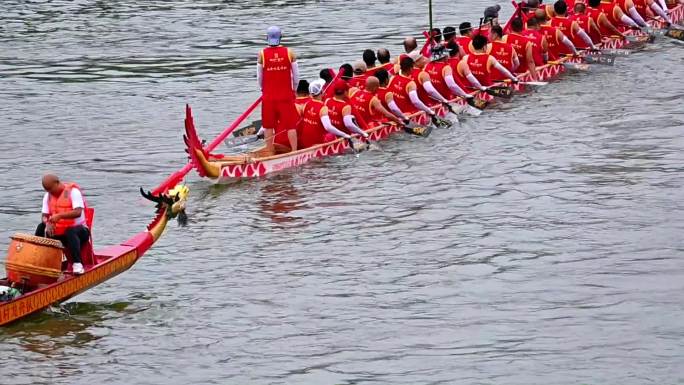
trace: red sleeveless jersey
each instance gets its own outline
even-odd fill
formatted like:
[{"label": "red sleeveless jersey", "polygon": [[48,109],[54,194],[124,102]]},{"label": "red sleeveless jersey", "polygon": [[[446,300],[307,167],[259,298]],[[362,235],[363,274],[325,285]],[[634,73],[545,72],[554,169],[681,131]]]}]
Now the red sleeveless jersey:
[{"label": "red sleeveless jersey", "polygon": [[559,60],[561,50],[560,45],[563,43],[557,40],[557,29],[550,25],[541,25],[540,28],[540,32],[546,37],[548,48],[548,60]]},{"label": "red sleeveless jersey", "polygon": [[539,66],[544,65],[545,61],[543,55],[543,41],[544,35],[538,30],[525,29],[522,34],[526,37],[532,42],[533,46],[533,54],[535,62],[535,65]]},{"label": "red sleeveless jersey", "polygon": [[474,53],[467,55],[466,61],[472,74],[477,78],[481,85],[488,86],[492,84],[491,72],[488,63],[490,55],[486,53]]},{"label": "red sleeveless jersey", "polygon": [[388,105],[386,101],[387,94],[390,92],[388,88],[389,87],[379,87],[376,93],[376,95],[385,109],[390,110]]},{"label": "red sleeveless jersey", "polygon": [[408,85],[413,82],[412,78],[399,73],[394,76],[389,83],[388,90],[393,93],[394,100],[397,105],[402,112],[406,114],[410,114],[416,112],[417,110],[411,101],[407,89]]},{"label": "red sleeveless jersey", "polygon": [[292,66],[288,48],[281,46],[263,48],[261,53],[263,64],[263,99],[275,101],[289,101],[295,99],[295,94],[293,90],[292,73]]},{"label": "red sleeveless jersey", "polygon": [[570,17],[573,21],[577,22],[580,27],[587,33],[595,44],[601,43],[601,35],[592,28],[591,27],[590,22],[592,19],[589,15],[585,13],[586,14],[576,14]]},{"label": "red sleeveless jersey", "polygon": [[320,116],[321,109],[324,107],[324,102],[317,100],[310,100],[304,107],[301,129],[298,135],[298,147],[304,149],[319,144],[324,143],[324,139],[327,132],[324,127],[321,121]]},{"label": "red sleeveless jersey", "polygon": [[586,14],[596,23],[599,28],[601,35],[609,36],[611,33],[611,31],[600,23],[599,21],[600,15],[604,14],[604,12],[599,8],[594,8],[587,6],[586,10]]},{"label": "red sleeveless jersey", "polygon": [[424,88],[422,83],[421,83],[419,78],[423,70],[415,67],[412,71],[411,76],[416,84],[419,98],[422,102],[428,106],[430,106],[436,103],[436,101],[430,97],[430,96]]},{"label": "red sleeveless jersey", "polygon": [[444,78],[444,69],[450,64],[446,61],[432,61],[426,65],[424,71],[429,75],[431,82],[437,91],[448,100],[450,100],[454,98]]},{"label": "red sleeveless jersey", "polygon": [[[578,49],[583,48],[588,48],[587,44],[578,36],[574,33],[572,29],[573,21],[566,17],[555,16],[551,21],[551,24],[560,30]],[[561,54],[571,54],[572,52],[568,47],[563,44],[559,44]],[[581,46],[578,46],[577,42],[581,42]]]},{"label": "red sleeveless jersey", "polygon": [[328,108],[328,114],[330,118],[332,125],[339,130],[348,134],[350,133],[346,127],[343,120],[343,109],[348,106],[348,102],[334,98],[326,100],[325,104]]},{"label": "red sleeveless jersey", "polygon": [[381,116],[372,108],[371,103],[375,95],[367,90],[358,90],[350,99],[350,103],[354,117],[355,117],[359,125],[364,131],[374,127],[374,123],[380,120]]},{"label": "red sleeveless jersey", "polygon": [[531,39],[515,32],[512,32],[505,36],[505,41],[511,45],[515,50],[517,54],[520,64],[515,73],[524,73],[528,71],[529,67],[527,61],[527,50],[528,44],[534,44]]},{"label": "red sleeveless jersey", "polygon": [[309,96],[305,96],[307,97],[296,97],[295,102],[297,109],[300,114],[300,117],[303,113],[303,110],[305,106],[308,102],[312,100],[313,99]]},{"label": "red sleeveless jersey", "polygon": [[[645,19],[646,19],[648,15],[647,10],[648,7],[645,0],[633,0],[633,3],[638,13]],[[620,3],[622,4],[621,9],[624,5],[626,1],[624,1]],[[628,13],[628,9],[624,11]]]},{"label": "red sleeveless jersey", "polygon": [[456,43],[460,46],[465,53],[465,54],[469,54],[470,52],[470,44],[472,40],[472,38],[468,36],[459,36],[455,38]]},{"label": "red sleeveless jersey", "polygon": [[458,70],[458,64],[460,63],[461,59],[457,57],[453,57],[448,59],[448,63],[451,68],[454,79],[458,86],[462,88],[464,91],[469,92],[469,87],[473,87],[470,83]]},{"label": "red sleeveless jersey", "polygon": [[[504,42],[498,41],[490,43],[490,49],[489,54],[493,56],[501,64],[507,69],[512,72],[513,64],[513,60],[514,54],[512,45]],[[493,81],[506,79],[506,76],[496,69],[492,69],[491,74]]]},{"label": "red sleeveless jersey", "polygon": [[349,80],[348,83],[349,87],[355,87],[360,89],[364,89],[366,84],[366,82],[368,75],[364,74],[362,75],[356,75]]},{"label": "red sleeveless jersey", "polygon": [[618,7],[617,6],[614,2],[610,1],[610,2],[601,1],[600,6],[599,4],[599,9],[605,13],[608,20],[609,21],[616,27],[618,27],[622,25],[622,21],[616,19],[614,13],[615,7]]}]

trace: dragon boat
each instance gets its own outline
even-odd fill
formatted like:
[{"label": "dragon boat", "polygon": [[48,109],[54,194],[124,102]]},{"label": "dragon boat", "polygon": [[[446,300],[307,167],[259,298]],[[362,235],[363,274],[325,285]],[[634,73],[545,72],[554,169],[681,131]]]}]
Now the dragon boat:
[{"label": "dragon boat", "polygon": [[[86,271],[80,275],[73,275],[68,253],[62,246],[61,242],[51,239],[25,234],[16,234],[12,236],[5,265],[7,277],[0,280],[0,327],[38,312],[50,306],[67,300],[131,268],[159,239],[170,220],[177,218],[182,222],[186,216],[184,212],[188,191],[187,187],[180,185],[176,186],[177,178],[159,187],[154,193],[140,191],[144,197],[156,203],[156,214],[145,230],[120,244],[93,250],[92,240],[82,248],[81,258]],[[86,209],[86,218],[89,228],[93,228],[93,209]]]},{"label": "dragon boat", "polygon": [[[219,145],[215,142],[209,147],[204,147],[195,127],[194,118],[190,107],[186,106],[184,139],[191,167],[195,169],[200,177],[206,178],[215,183],[229,183],[240,179],[261,177],[273,173],[302,165],[314,159],[347,153],[353,145],[346,140],[339,139],[296,151],[267,156],[264,147],[238,154],[215,154],[211,152]],[[518,76],[520,82],[514,85],[504,84],[512,91],[524,91],[529,83],[535,81],[547,81],[557,78],[570,69],[578,70],[586,70],[590,64],[613,64],[616,55],[608,52],[622,51],[628,53],[630,49],[640,48],[654,39],[654,35],[648,31],[634,30],[624,30],[625,39],[614,37],[605,37],[598,46],[602,49],[597,53],[587,53],[574,57],[566,57],[537,68],[538,75],[535,80],[528,72]],[[384,124],[367,131],[371,141],[382,140],[397,132],[402,131],[402,127],[394,124]],[[684,20],[684,4],[671,4],[670,16],[675,23]],[[477,107],[485,107],[495,96],[490,93],[477,91],[472,94],[480,101]],[[411,121],[420,126],[430,123],[427,114],[421,112],[411,116]],[[665,30],[667,26],[662,20],[652,19],[647,22],[653,30]],[[253,112],[260,102],[260,98],[235,122],[239,124]],[[450,111],[441,104],[432,108],[438,116],[445,117]],[[235,124],[222,132],[221,137],[225,139],[237,128]],[[456,98],[451,103],[461,105],[466,105],[464,99]]]}]

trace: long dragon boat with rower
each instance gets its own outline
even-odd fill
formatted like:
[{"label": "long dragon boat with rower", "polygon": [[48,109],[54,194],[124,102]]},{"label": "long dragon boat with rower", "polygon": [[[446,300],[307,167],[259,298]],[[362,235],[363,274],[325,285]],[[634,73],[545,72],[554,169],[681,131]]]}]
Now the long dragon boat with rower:
[{"label": "long dragon boat with rower", "polygon": [[[343,138],[296,151],[269,156],[265,156],[265,148],[238,154],[212,154],[217,145],[215,141],[210,148],[205,148],[197,132],[190,107],[186,105],[185,128],[185,141],[191,165],[201,177],[209,179],[215,183],[228,183],[239,179],[260,177],[304,164],[313,159],[346,153],[352,145]],[[510,87],[516,91],[524,91],[526,82],[550,80],[558,77],[569,68],[586,68],[587,63],[595,63],[596,54],[587,54],[574,57],[566,57],[537,68],[538,76],[535,80],[529,73],[518,76],[519,83]],[[653,41],[653,35],[640,30],[626,30],[624,33],[627,38],[607,37],[598,45],[605,50],[617,50],[645,44]],[[403,127],[393,124],[384,124],[367,131],[370,139],[375,141],[384,139],[394,133],[401,131]],[[670,16],[674,23],[684,20],[684,5],[676,4],[670,11]],[[410,118],[416,124],[426,124],[430,121],[426,113],[420,112]],[[647,21],[652,29],[661,30],[667,27],[666,23],[657,18]],[[487,93],[478,91],[473,93],[479,100],[488,101],[494,97]],[[449,112],[442,104],[433,108],[438,116],[445,117]],[[258,99],[243,116],[242,120],[251,113],[258,104]],[[221,135],[225,139],[237,126],[232,126]],[[464,99],[456,98],[450,102],[465,105]]]},{"label": "long dragon boat with rower", "polygon": [[[71,273],[71,264],[66,257],[67,253],[58,240],[17,233],[12,237],[5,265],[7,277],[0,280],[0,326],[13,322],[42,310],[54,304],[58,304],[131,268],[159,239],[171,219],[183,217],[188,191],[187,187],[181,185],[169,190],[172,185],[168,184],[154,194],[142,192],[144,197],[157,203],[155,216],[146,230],[119,244],[92,251],[92,240],[82,249],[82,258],[85,272],[79,276]],[[88,216],[90,220],[89,227],[92,228],[92,210]]]}]

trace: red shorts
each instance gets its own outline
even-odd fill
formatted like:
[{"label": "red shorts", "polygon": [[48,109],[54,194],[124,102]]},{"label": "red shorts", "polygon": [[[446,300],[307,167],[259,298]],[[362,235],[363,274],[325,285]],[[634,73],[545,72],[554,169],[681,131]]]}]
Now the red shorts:
[{"label": "red shorts", "polygon": [[294,100],[287,100],[283,101],[273,100],[263,100],[262,105],[262,126],[266,129],[275,129],[276,133],[292,129],[296,129],[298,122],[300,118]]}]

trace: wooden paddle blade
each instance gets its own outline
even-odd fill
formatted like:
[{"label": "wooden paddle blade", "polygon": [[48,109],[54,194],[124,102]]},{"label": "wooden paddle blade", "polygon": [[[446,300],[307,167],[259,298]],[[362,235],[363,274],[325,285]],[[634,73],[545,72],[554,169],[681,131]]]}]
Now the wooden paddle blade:
[{"label": "wooden paddle blade", "polygon": [[257,120],[253,122],[252,122],[248,125],[244,127],[238,129],[234,131],[232,135],[235,137],[247,136],[254,135],[259,131],[262,125],[262,121],[261,120]]},{"label": "wooden paddle blade", "polygon": [[609,66],[613,66],[615,62],[615,58],[614,56],[606,55],[597,55],[589,54],[584,57],[585,62],[589,64],[605,65]]},{"label": "wooden paddle blade", "polygon": [[511,88],[507,87],[498,86],[494,86],[489,88],[485,91],[490,95],[496,97],[504,98],[508,99],[512,97],[513,95],[513,91]]},{"label": "wooden paddle blade", "polygon": [[408,125],[410,126],[404,126],[404,131],[410,134],[423,137],[428,137],[432,131],[433,130],[432,126],[431,126],[430,126]]},{"label": "wooden paddle blade", "polygon": [[684,41],[684,30],[676,29],[668,29],[665,34],[665,36],[681,41]]},{"label": "wooden paddle blade", "polygon": [[584,63],[579,63],[565,62],[567,63],[563,63],[563,65],[567,70],[578,71],[587,71],[591,68],[588,64]]}]

